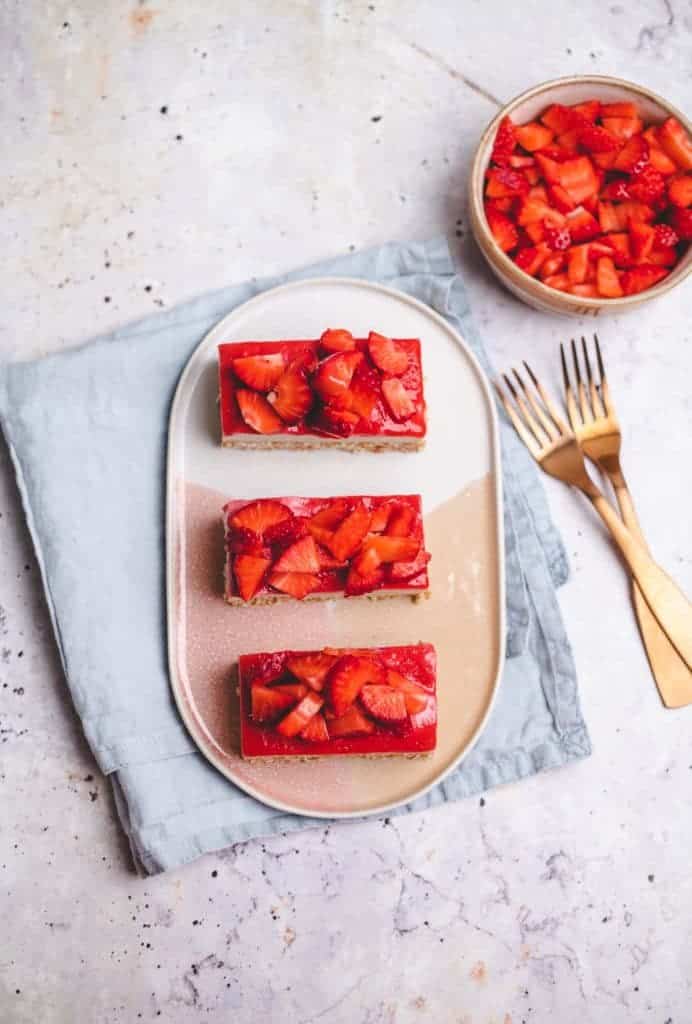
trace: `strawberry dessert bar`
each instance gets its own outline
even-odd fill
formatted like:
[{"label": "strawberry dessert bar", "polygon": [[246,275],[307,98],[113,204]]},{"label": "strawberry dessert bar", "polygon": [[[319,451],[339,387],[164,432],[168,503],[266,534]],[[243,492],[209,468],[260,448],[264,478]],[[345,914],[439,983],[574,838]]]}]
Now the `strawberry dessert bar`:
[{"label": "strawberry dessert bar", "polygon": [[232,604],[265,604],[288,598],[330,598],[371,594],[378,597],[403,596],[415,597],[428,591],[427,565],[431,555],[425,550],[421,501],[420,495],[325,498],[285,497],[252,501],[232,500],[223,507],[225,538],[225,600]]},{"label": "strawberry dessert bar", "polygon": [[352,450],[415,450],[423,446],[426,433],[426,418],[421,363],[421,348],[419,339],[393,339],[371,331],[367,339],[354,337],[348,330],[327,329],[319,340],[244,341],[219,345],[219,384],[222,445],[243,448],[299,448],[334,447]]},{"label": "strawberry dessert bar", "polygon": [[433,645],[422,643],[416,645],[362,649],[324,649],[320,651],[286,651],[242,655],[238,665],[242,756],[246,758],[305,757],[340,755],[423,755],[435,750],[437,717],[436,690],[436,657]]}]

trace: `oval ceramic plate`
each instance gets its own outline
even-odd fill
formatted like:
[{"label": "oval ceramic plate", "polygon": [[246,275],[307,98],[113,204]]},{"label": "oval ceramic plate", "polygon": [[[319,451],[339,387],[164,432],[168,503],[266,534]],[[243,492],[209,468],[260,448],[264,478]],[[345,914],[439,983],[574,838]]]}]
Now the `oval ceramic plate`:
[{"label": "oval ceramic plate", "polygon": [[[314,279],[279,287],[244,304],[220,322],[197,347],[181,377],[173,404],[169,430],[167,513],[167,580],[169,663],[172,688],[183,719],[197,746],[216,768],[247,793],[278,809],[318,817],[350,817],[382,812],[420,796],[455,767],[477,739],[485,723],[497,689],[504,650],[503,549],[498,437],[494,403],[481,369],[461,337],[437,314],[407,295],[370,283],[347,279]],[[239,451],[220,447],[217,402],[217,344],[227,341],[318,337],[326,327],[339,325],[362,337],[372,328],[391,336],[420,337],[428,408],[428,441],[421,453],[354,453],[331,451]],[[258,762],[242,760],[239,750],[238,702],[232,672],[240,654],[254,651],[415,643],[434,642],[438,653],[438,744],[433,756],[422,758],[331,758]],[[288,495],[324,496],[354,494],[422,493],[427,546],[431,553],[431,597],[426,601],[348,599],[241,608],[227,606],[222,597],[223,536],[220,511],[226,499]]]}]

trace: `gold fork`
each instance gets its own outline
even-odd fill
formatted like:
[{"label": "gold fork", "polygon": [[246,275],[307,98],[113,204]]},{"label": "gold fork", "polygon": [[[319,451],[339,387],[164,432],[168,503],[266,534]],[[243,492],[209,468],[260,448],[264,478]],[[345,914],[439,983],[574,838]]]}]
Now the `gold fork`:
[{"label": "gold fork", "polygon": [[[566,403],[571,426],[583,453],[605,473],[612,484],[622,519],[632,535],[642,546],[646,544],[620,463],[621,433],[610,393],[598,337],[594,333],[594,344],[599,380],[595,379],[585,338],[581,337],[582,353],[586,382],[582,375],[575,340],[570,340],[576,385],[576,397],[570,380],[564,348],[560,345]],[[692,673],[671,643],[652,614],[637,583],[633,581],[633,601],[642,637],[653,675],[663,702],[668,707],[679,707],[692,703]]]},{"label": "gold fork", "polygon": [[513,373],[520,388],[519,393],[507,374],[503,377],[516,405],[512,405],[500,386],[496,385],[500,399],[518,434],[541,467],[548,474],[581,490],[589,499],[610,531],[654,616],[688,667],[692,668],[692,606],[673,582],[653,560],[646,548],[631,533],[605,498],[588,474],[582,453],[574,434],[528,365],[523,362],[540,401],[515,369]]}]

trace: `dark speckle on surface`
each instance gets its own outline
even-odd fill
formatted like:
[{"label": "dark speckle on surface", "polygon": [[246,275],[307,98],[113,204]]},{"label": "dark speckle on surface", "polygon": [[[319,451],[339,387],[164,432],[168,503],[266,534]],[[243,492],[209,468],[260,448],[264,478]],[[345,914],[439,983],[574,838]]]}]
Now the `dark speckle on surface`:
[{"label": "dark speckle on surface", "polygon": [[479,805],[481,808],[485,806],[485,800],[482,796],[479,801]]},{"label": "dark speckle on surface", "polygon": [[160,108],[160,113],[165,116],[168,112],[168,106],[163,104]]},{"label": "dark speckle on surface", "polygon": [[183,139],[183,135],[181,134],[177,134],[175,137],[176,141],[182,141]]},{"label": "dark speckle on surface", "polygon": [[90,802],[95,802],[98,798],[98,791],[89,791]]},{"label": "dark speckle on surface", "polygon": [[104,303],[110,303],[111,301],[111,296],[107,296],[109,295],[105,296],[104,297]]},{"label": "dark speckle on surface", "polygon": [[88,782],[94,781],[93,780],[94,776],[90,773],[85,776],[83,781]]},{"label": "dark speckle on surface", "polygon": [[654,874],[649,874],[648,877],[648,881],[651,883],[653,883],[655,879],[655,878]]},{"label": "dark speckle on surface", "polygon": [[218,875],[218,870],[214,869],[211,873],[211,877],[215,879]]},{"label": "dark speckle on surface", "polygon": [[377,123],[382,120],[382,115],[371,116],[371,122],[376,123]]}]

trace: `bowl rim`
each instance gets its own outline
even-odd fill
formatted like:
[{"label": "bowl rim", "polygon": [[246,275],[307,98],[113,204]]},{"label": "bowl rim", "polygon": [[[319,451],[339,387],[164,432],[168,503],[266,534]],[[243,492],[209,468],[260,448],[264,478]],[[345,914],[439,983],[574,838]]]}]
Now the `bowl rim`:
[{"label": "bowl rim", "polygon": [[[685,266],[679,265],[665,279],[642,292],[631,295],[614,298],[601,297],[591,298],[573,295],[552,288],[522,270],[500,248],[493,237],[485,218],[482,189],[485,171],[481,164],[481,153],[490,137],[495,133],[501,120],[525,101],[557,87],[574,84],[615,85],[656,103],[685,126],[688,133],[692,136],[692,123],[678,108],[654,91],[636,83],[614,76],[584,74],[559,77],[537,84],[515,96],[497,112],[485,128],[477,145],[472,163],[469,181],[469,199],[472,211],[472,221],[477,223],[499,264],[498,268],[519,286],[529,280],[543,301],[555,303],[557,296],[559,304],[584,313],[602,308],[619,309],[640,304],[663,294],[682,282],[692,271],[692,258]],[[690,242],[688,252],[692,251],[692,242]]]}]

